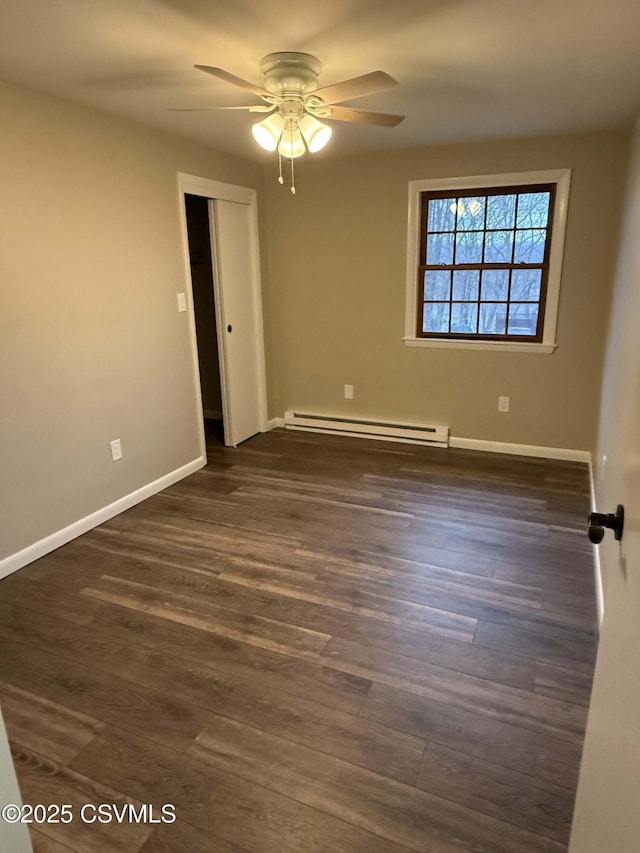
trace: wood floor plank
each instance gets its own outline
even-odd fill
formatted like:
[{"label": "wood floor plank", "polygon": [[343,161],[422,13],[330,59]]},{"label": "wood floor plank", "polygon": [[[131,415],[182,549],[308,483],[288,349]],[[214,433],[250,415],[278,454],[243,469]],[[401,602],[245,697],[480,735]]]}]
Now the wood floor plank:
[{"label": "wood floor plank", "polygon": [[536,669],[534,691],[539,694],[549,696],[588,707],[590,698],[593,678],[592,672],[584,672],[555,666],[537,661],[535,665]]},{"label": "wood floor plank", "polygon": [[586,722],[586,713],[583,708],[569,703],[498,684],[430,664],[418,663],[412,659],[335,638],[330,641],[320,660],[341,670],[368,678],[373,681],[443,702],[561,739],[581,743]]},{"label": "wood floor plank", "polygon": [[125,611],[105,608],[94,615],[93,624],[123,638],[143,643],[160,652],[171,653],[178,649],[182,658],[207,666],[249,682],[265,690],[276,689],[290,695],[305,698],[322,705],[348,713],[357,713],[371,686],[370,680],[296,658],[283,655],[258,647],[175,623],[168,623],[140,612],[131,615]]},{"label": "wood floor plank", "polygon": [[371,830],[391,842],[402,844],[413,850],[429,853],[435,849],[450,852],[467,850],[472,845],[489,847],[495,853],[526,853],[559,851],[563,847],[542,837],[516,828],[417,789],[377,775],[335,758],[322,755],[279,738],[227,720],[220,720],[203,732],[188,751],[190,756],[258,784],[267,785],[280,793],[360,827]]},{"label": "wood floor plank", "polygon": [[238,527],[217,522],[204,522],[196,518],[175,513],[169,517],[161,499],[155,512],[137,521],[134,528],[126,530],[100,528],[86,546],[95,548],[108,546],[112,549],[118,548],[126,554],[128,544],[135,543],[149,555],[163,557],[167,561],[171,552],[196,554],[212,568],[222,555],[263,559],[276,555],[279,560],[300,546],[301,539],[277,534],[256,533],[249,530],[243,531],[242,537],[238,537]]},{"label": "wood floor plank", "polygon": [[259,616],[241,613],[189,596],[161,592],[150,586],[133,581],[103,575],[98,584],[82,589],[82,594],[132,610],[144,612],[168,620],[190,625],[209,632],[278,652],[308,660],[316,660],[330,639],[329,635]]},{"label": "wood floor plank", "polygon": [[[42,607],[51,606],[58,617],[75,624],[90,626],[109,635],[113,641],[143,645],[158,653],[174,654],[177,650],[182,658],[250,682],[266,690],[271,688],[349,713],[357,713],[371,685],[369,680],[338,671],[334,668],[316,665],[302,659],[284,655],[178,623],[164,620],[138,611],[134,612],[83,596],[66,596],[64,612],[59,607],[59,591],[47,586],[46,595],[36,583],[30,583],[29,601],[9,606],[0,603],[0,630],[12,629],[23,637],[33,639],[33,625],[42,623]],[[100,666],[104,664],[105,647],[103,643],[99,653]]]},{"label": "wood floor plank", "polygon": [[[240,585],[221,577],[220,573],[204,573],[196,566],[189,569],[156,559],[148,561],[124,557],[119,552],[113,553],[100,551],[95,558],[93,549],[87,547],[81,560],[77,551],[64,567],[65,577],[72,584],[79,578],[86,579],[85,559],[93,557],[93,566],[109,574],[159,586],[164,590],[191,595],[247,613],[260,615],[301,627],[311,624],[320,632],[373,645],[421,660],[443,665],[452,669],[525,689],[533,689],[535,663],[523,658],[493,649],[487,649],[440,635],[436,625],[433,630],[421,629],[357,614],[250,586],[246,575]],[[241,566],[245,561],[241,558],[236,563]],[[75,562],[78,567],[77,572],[70,563]]]},{"label": "wood floor plank", "polygon": [[80,772],[90,772],[92,768],[99,767],[103,779],[114,782],[126,775],[128,790],[149,802],[175,804],[178,821],[183,820],[197,828],[213,832],[217,838],[256,853],[325,853],[329,850],[339,853],[407,853],[406,847],[381,838],[367,829],[362,829],[272,790],[270,785],[262,786],[190,756],[170,751],[162,745],[153,744],[142,738],[110,728],[93,741],[73,762],[73,768]]},{"label": "wood floor plank", "polygon": [[574,801],[573,793],[548,783],[543,784],[526,775],[436,744],[429,744],[425,752],[421,770],[417,783],[419,788],[519,827],[554,839],[564,844],[568,844]]},{"label": "wood floor plank", "polygon": [[102,730],[103,724],[95,718],[74,711],[35,693],[21,689],[5,682],[0,682],[0,701],[5,719],[9,740],[55,761],[67,763]]},{"label": "wood floor plank", "polygon": [[[237,491],[238,496],[250,498],[265,498],[271,501],[278,500],[285,508],[288,502],[311,504],[309,509],[315,513],[321,512],[326,516],[333,518],[335,513],[329,513],[328,509],[340,508],[347,511],[345,518],[349,521],[349,513],[355,512],[383,516],[378,521],[390,520],[390,528],[403,527],[415,517],[411,507],[406,505],[400,508],[398,504],[391,505],[378,493],[366,494],[361,490],[343,490],[339,497],[336,493],[327,496],[320,494],[315,490],[311,491],[303,487],[289,483],[288,488],[280,486],[276,489],[271,485],[249,483],[239,487]],[[401,520],[399,524],[392,522],[393,518]]]},{"label": "wood floor plank", "polygon": [[111,836],[106,829],[64,835],[36,826],[33,842],[42,853],[88,853],[116,849],[133,853],[427,853],[566,853],[572,799],[575,793],[597,639],[591,546],[583,532],[589,505],[589,472],[584,464],[275,430],[228,449],[211,432],[206,467],[0,582],[0,699],[16,755],[19,783],[38,797],[115,797],[159,805],[176,803],[176,824],[138,828],[140,835]]},{"label": "wood floor plank", "polygon": [[66,846],[44,834],[34,827],[30,827],[29,830],[34,853],[73,853],[73,848]]},{"label": "wood floor plank", "polygon": [[177,748],[184,748],[210,720],[210,714],[206,711],[180,701],[179,697],[169,697],[107,674],[78,662],[62,658],[39,649],[36,643],[24,643],[22,652],[10,654],[0,647],[0,670],[11,685],[32,690],[49,700],[130,731],[145,733],[150,739],[170,744]]},{"label": "wood floor plank", "polygon": [[[483,557],[477,554],[472,558],[465,554],[431,546],[423,546],[420,550],[420,556],[414,560],[406,559],[387,554],[385,558],[387,564],[391,563],[400,573],[411,572],[413,566],[419,571],[422,565],[481,575],[487,577],[492,577],[495,565],[495,560]],[[353,552],[348,556],[352,561],[368,563],[380,559],[380,554],[373,552],[365,547],[361,552]],[[321,552],[326,559],[331,560],[332,556],[325,551]]]},{"label": "wood floor plank", "polygon": [[570,596],[558,596],[555,591],[545,591],[542,598],[541,607],[547,612],[556,616],[563,621],[592,628],[596,628],[596,621],[593,614],[593,602],[590,594],[581,595],[577,590]]},{"label": "wood floor plank", "polygon": [[82,807],[88,804],[95,808],[102,803],[119,807],[130,804],[138,810],[143,803],[131,797],[121,789],[126,786],[126,780],[120,778],[117,789],[97,782],[91,777],[44,758],[22,747],[13,746],[12,753],[20,781],[23,803],[36,804],[69,804],[72,808],[73,820],[69,822],[49,822],[38,825],[40,832],[64,847],[84,853],[137,853],[150,835],[153,828],[150,824],[131,822],[82,822],[81,815]]},{"label": "wood floor plank", "polygon": [[150,835],[147,841],[140,849],[139,853],[249,853],[246,849],[221,839],[216,838],[210,833],[201,828],[196,828],[182,819],[172,824],[168,824],[156,827]]},{"label": "wood floor plank", "polygon": [[585,553],[582,549],[576,550],[567,547],[561,548],[554,544],[551,538],[545,545],[538,542],[525,542],[522,537],[508,535],[503,532],[499,537],[490,531],[486,533],[476,531],[458,532],[447,537],[445,547],[450,549],[472,554],[480,548],[483,554],[508,562],[512,562],[522,558],[525,562],[537,560],[547,561],[551,565],[560,569],[570,567],[581,571],[584,564]]},{"label": "wood floor plank", "polygon": [[215,476],[216,480],[222,479],[236,486],[268,486],[281,493],[293,490],[301,490],[308,494],[343,500],[346,496],[357,501],[361,499],[369,499],[384,500],[385,496],[384,491],[368,485],[364,476],[350,482],[347,490],[345,486],[344,479],[332,472],[325,471],[324,476],[321,477],[285,471],[287,460],[286,456],[280,456],[277,467],[259,471],[255,468],[240,464],[231,465],[222,473],[211,473],[208,467],[199,472],[204,476]]},{"label": "wood floor plank", "polygon": [[[362,717],[332,708],[227,674],[201,662],[194,662],[179,656],[179,647],[160,653],[144,644],[142,634],[129,635],[127,643],[110,632],[93,629],[90,635],[82,628],[53,619],[44,625],[35,617],[24,623],[32,640],[57,649],[57,655],[88,666],[99,659],[99,669],[131,684],[145,687],[169,699],[176,693],[181,701],[312,747],[399,780],[414,784],[426,743],[423,739],[399,732]],[[65,729],[83,726],[63,755],[68,761],[104,727],[102,723],[70,712],[60,705],[40,699],[40,704],[56,712],[55,722],[61,719]],[[4,691],[0,682],[0,699],[14,695],[33,696],[8,685]],[[16,721],[14,702],[7,705],[13,732]],[[47,756],[58,757],[54,750],[46,740]],[[9,636],[4,625],[0,630],[0,636]]]},{"label": "wood floor plank", "polygon": [[200,570],[215,574],[218,563],[217,557],[209,547],[182,547],[173,545],[169,547],[160,537],[142,536],[137,530],[124,533],[120,531],[106,535],[101,531],[91,539],[83,539],[70,543],[74,546],[61,552],[55,552],[46,559],[59,564],[68,565],[74,562],[81,566],[89,563],[97,568],[103,563],[114,563],[116,557],[130,565],[134,563],[150,567],[160,565],[195,571]]},{"label": "wood floor plank", "polygon": [[374,593],[422,604],[429,605],[434,591],[447,594],[470,595],[476,600],[484,600],[510,606],[520,606],[538,609],[542,608],[543,594],[533,587],[477,576],[472,573],[457,572],[424,565],[419,575],[407,579],[398,570],[396,561],[389,567],[344,566],[333,565],[322,575],[326,579],[343,579],[358,578],[360,589],[370,589]]},{"label": "wood floor plank", "polygon": [[519,630],[524,629],[561,642],[581,642],[594,648],[596,639],[595,621],[591,618],[586,623],[582,612],[578,615],[542,607],[536,608],[514,604],[508,605],[475,598],[471,592],[466,594],[446,593],[434,589],[430,595],[430,606],[453,613]]},{"label": "wood floor plank", "polygon": [[392,728],[412,733],[429,741],[471,756],[497,764],[505,768],[525,772],[541,782],[565,788],[573,792],[577,783],[581,749],[580,745],[552,737],[496,719],[490,719],[473,711],[379,684],[374,683],[360,713],[370,719],[374,719]]},{"label": "wood floor plank", "polygon": [[223,576],[237,583],[243,582],[253,587],[274,592],[284,596],[294,597],[382,620],[403,624],[418,628],[431,630],[456,639],[469,640],[475,630],[475,619],[439,608],[385,595],[386,590],[377,589],[371,593],[362,581],[356,583],[335,578],[325,581],[318,579],[296,581],[273,575],[267,571],[255,567],[250,571],[224,572]]},{"label": "wood floor plank", "polygon": [[543,590],[552,592],[557,599],[558,594],[574,595],[578,593],[592,599],[593,593],[593,580],[580,569],[578,572],[567,573],[564,566],[555,573],[553,566],[543,565],[536,566],[524,564],[520,562],[511,563],[498,560],[493,560],[492,565],[492,576],[497,579],[505,580],[515,583],[523,583]]},{"label": "wood floor plank", "polygon": [[593,670],[596,652],[596,645],[576,641],[572,638],[565,637],[561,639],[546,632],[538,631],[525,624],[521,628],[496,624],[490,621],[479,620],[473,643],[489,648],[508,648],[515,654],[534,660],[589,673]]}]

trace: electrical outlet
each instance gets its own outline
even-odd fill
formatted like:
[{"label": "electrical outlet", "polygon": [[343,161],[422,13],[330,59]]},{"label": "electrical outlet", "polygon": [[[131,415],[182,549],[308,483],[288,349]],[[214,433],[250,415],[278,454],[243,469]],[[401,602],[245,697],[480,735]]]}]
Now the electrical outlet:
[{"label": "electrical outlet", "polygon": [[345,384],[344,387],[344,398],[347,399],[353,399],[354,397],[354,387],[353,385]]},{"label": "electrical outlet", "polygon": [[498,399],[498,411],[504,413],[509,412],[510,402],[510,396],[500,396]]},{"label": "electrical outlet", "polygon": [[112,461],[116,461],[122,459],[123,455],[121,443],[121,439],[117,439],[110,442],[111,453],[112,457]]}]

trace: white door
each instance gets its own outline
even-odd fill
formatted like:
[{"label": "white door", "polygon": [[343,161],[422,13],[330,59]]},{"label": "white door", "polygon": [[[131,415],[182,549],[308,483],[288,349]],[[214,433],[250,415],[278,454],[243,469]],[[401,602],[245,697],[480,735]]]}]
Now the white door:
[{"label": "white door", "polygon": [[628,203],[626,209],[604,377],[596,495],[599,512],[614,512],[618,503],[624,504],[626,517],[622,541],[616,542],[609,531],[599,548],[604,592],[604,611],[570,849],[570,853],[637,853],[640,849],[640,337],[638,333],[640,313],[640,250],[637,243],[640,230],[640,135],[636,133],[636,158],[630,174]]},{"label": "white door", "polygon": [[262,315],[260,310],[259,279],[256,268],[258,258],[252,208],[248,204],[213,198],[209,203],[210,224],[211,228],[218,340],[219,344],[225,445],[235,446],[264,429],[264,369]]}]

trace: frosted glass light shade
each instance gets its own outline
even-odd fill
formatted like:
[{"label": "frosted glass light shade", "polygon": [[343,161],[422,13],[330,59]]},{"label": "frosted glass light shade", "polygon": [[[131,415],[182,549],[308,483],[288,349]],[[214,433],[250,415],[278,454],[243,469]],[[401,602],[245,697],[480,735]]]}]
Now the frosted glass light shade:
[{"label": "frosted glass light shade", "polygon": [[329,126],[324,124],[311,115],[307,114],[299,121],[299,128],[310,152],[314,153],[320,150],[329,140],[333,131]]},{"label": "frosted glass light shade", "polygon": [[278,142],[284,129],[284,120],[277,114],[273,114],[252,127],[252,134],[260,146],[269,151],[275,151],[278,145]]},{"label": "frosted glass light shade", "polygon": [[283,133],[278,146],[278,150],[282,156],[289,158],[295,158],[299,157],[305,153],[305,145],[300,130],[298,129],[293,131],[285,130]]}]

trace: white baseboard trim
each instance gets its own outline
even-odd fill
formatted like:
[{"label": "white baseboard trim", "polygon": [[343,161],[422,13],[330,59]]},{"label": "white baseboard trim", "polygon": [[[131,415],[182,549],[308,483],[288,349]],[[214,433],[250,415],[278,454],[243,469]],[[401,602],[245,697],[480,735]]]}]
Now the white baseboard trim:
[{"label": "white baseboard trim", "polygon": [[92,529],[200,469],[206,464],[206,457],[200,457],[146,485],[56,532],[5,558],[0,561],[0,579],[12,573]]},{"label": "white baseboard trim", "polygon": [[[453,448],[465,449],[505,454],[543,458],[565,461],[572,461],[585,463],[591,466],[591,455],[590,451],[567,448],[560,448],[483,440],[458,437],[449,435],[449,446]],[[264,431],[268,431],[275,428],[285,426],[285,418],[274,418],[268,421]]]},{"label": "white baseboard trim", "polygon": [[285,424],[284,418],[274,418],[267,421],[265,425],[265,429],[262,431],[266,432],[276,428],[283,428]]},{"label": "white baseboard trim", "polygon": [[559,448],[472,439],[450,436],[450,447],[506,454],[552,459],[556,460],[581,462],[590,464],[592,454],[588,451],[565,448]]},{"label": "white baseboard trim", "polygon": [[[604,610],[604,597],[602,576],[599,547],[595,543],[592,547],[594,563],[594,577],[596,601],[597,622],[599,628],[602,622]],[[593,465],[589,464],[590,493],[590,505],[592,513],[597,511],[595,493],[595,487],[593,471]]]}]

